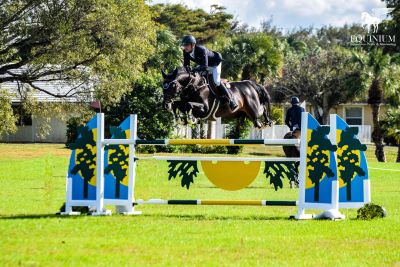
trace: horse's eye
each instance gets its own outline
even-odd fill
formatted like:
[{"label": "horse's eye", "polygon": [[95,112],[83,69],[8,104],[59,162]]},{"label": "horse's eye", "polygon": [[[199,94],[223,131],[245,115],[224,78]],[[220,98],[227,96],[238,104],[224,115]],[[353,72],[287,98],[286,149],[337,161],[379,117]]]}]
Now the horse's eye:
[{"label": "horse's eye", "polygon": [[165,90],[168,89],[169,85],[168,83],[164,83],[163,86],[164,91]]}]

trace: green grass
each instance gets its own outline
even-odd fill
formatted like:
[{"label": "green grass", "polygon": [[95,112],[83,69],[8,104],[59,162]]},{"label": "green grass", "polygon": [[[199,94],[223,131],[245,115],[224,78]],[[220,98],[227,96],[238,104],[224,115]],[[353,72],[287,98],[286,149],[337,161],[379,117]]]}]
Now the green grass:
[{"label": "green grass", "polygon": [[[85,265],[108,266],[112,265],[227,266],[237,265],[298,266],[392,266],[400,264],[400,163],[377,163],[374,159],[372,146],[368,152],[373,202],[385,206],[388,211],[388,218],[368,221],[356,220],[356,210],[342,210],[348,218],[344,221],[296,221],[288,220],[289,215],[295,214],[296,208],[292,207],[158,206],[141,206],[142,216],[131,216],[92,217],[88,216],[70,217],[54,216],[65,199],[65,177],[67,170],[69,151],[61,145],[0,144],[1,153],[0,160],[0,266]],[[269,199],[296,200],[298,190],[285,188],[276,193],[261,175],[249,188],[235,192],[223,191],[212,186],[204,176],[200,175],[190,190],[182,189],[178,180],[167,181],[166,163],[152,160],[143,160],[138,163],[136,198],[175,198],[194,199],[199,198],[224,199]],[[249,155],[281,155],[281,148],[270,147],[266,148],[247,147],[245,153]],[[388,160],[395,161],[396,148],[387,148]],[[379,170],[383,168],[397,171]]]}]

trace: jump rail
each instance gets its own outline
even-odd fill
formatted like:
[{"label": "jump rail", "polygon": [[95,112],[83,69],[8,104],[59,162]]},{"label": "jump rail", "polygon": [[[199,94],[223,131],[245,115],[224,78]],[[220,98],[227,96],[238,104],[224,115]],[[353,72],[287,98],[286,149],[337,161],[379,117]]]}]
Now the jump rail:
[{"label": "jump rail", "polygon": [[254,158],[246,157],[190,157],[168,156],[153,156],[154,159],[159,160],[185,161],[223,161],[244,162],[280,162],[291,161],[296,162],[300,161],[300,158],[275,157],[271,158],[253,157]]},{"label": "jump rail", "polygon": [[151,199],[146,201],[139,198],[133,205],[150,205],[154,204],[169,205],[229,205],[252,206],[297,206],[299,202],[295,201],[279,201],[257,200],[200,200],[171,200],[155,199]]},{"label": "jump rail", "polygon": [[295,139],[273,139],[275,140],[268,139],[245,139],[247,140],[239,139],[169,139],[147,140],[143,140],[139,139],[135,140],[123,139],[104,139],[103,145],[127,145],[131,144],[140,145],[216,145],[227,146],[232,145],[236,146],[245,145],[275,145],[286,146],[299,145],[301,140]]}]

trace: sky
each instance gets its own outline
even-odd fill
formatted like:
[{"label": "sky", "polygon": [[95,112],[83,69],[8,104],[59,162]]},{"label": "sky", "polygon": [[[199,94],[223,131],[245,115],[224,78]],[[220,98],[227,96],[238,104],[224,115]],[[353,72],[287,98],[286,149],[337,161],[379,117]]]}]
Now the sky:
[{"label": "sky", "polygon": [[324,25],[343,26],[344,24],[361,23],[361,12],[367,12],[372,14],[372,8],[385,8],[385,3],[380,0],[279,0],[184,0],[154,0],[150,3],[180,3],[192,8],[201,8],[207,11],[210,11],[210,5],[215,4],[221,5],[226,7],[228,12],[236,16],[239,21],[249,24],[251,26],[258,28],[262,20],[268,20],[272,17],[273,25],[278,27],[284,32],[295,28],[312,26],[316,27],[320,27]]}]

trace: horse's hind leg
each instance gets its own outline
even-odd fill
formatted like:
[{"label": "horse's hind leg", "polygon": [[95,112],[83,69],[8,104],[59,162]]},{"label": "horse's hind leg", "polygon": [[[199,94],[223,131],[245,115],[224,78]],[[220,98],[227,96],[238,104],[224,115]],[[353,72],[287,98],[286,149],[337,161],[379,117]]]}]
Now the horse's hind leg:
[{"label": "horse's hind leg", "polygon": [[258,128],[259,129],[263,128],[266,125],[271,125],[272,123],[273,122],[269,119],[267,111],[266,112],[265,108],[262,114],[263,115],[265,120],[266,120],[265,125],[262,123],[259,117],[261,117],[261,114],[257,113],[258,112],[253,112],[247,113],[249,118],[253,121],[254,127]]},{"label": "horse's hind leg", "polygon": [[273,121],[269,116],[267,108],[264,106],[263,116],[265,121],[265,125],[267,126],[271,126],[270,127],[273,125]]}]

